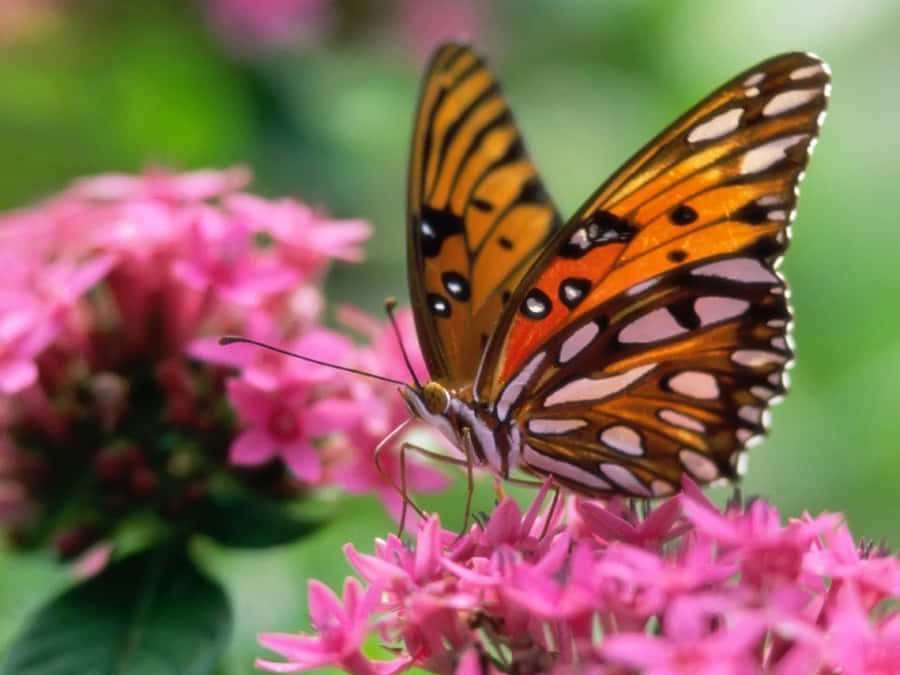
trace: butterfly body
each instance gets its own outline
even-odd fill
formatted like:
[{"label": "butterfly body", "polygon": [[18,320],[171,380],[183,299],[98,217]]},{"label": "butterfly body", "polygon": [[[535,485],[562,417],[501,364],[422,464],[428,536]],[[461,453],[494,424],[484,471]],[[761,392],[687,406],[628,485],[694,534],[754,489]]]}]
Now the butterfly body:
[{"label": "butterfly body", "polygon": [[799,182],[818,133],[830,87],[827,66],[812,54],[792,53],[774,57],[736,77],[695,106],[626,163],[564,224],[542,185],[498,85],[482,59],[466,46],[449,43],[436,51],[425,77],[413,136],[409,182],[408,259],[410,291],[418,333],[432,382],[401,392],[413,414],[436,427],[477,463],[504,479],[517,468],[585,493],[659,496],[674,492],[685,472],[702,484],[739,474],[745,450],[765,432],[768,407],[786,391],[785,372],[792,360],[787,286],[775,269],[787,246]]},{"label": "butterfly body", "polygon": [[519,459],[521,452],[521,434],[516,424],[502,424],[494,413],[485,406],[477,404],[472,398],[470,388],[459,390],[448,389],[436,382],[430,382],[420,389],[408,387],[401,390],[401,395],[413,415],[441,432],[446,439],[467,453],[474,465],[485,468],[498,478],[508,479],[512,470],[520,468]]}]

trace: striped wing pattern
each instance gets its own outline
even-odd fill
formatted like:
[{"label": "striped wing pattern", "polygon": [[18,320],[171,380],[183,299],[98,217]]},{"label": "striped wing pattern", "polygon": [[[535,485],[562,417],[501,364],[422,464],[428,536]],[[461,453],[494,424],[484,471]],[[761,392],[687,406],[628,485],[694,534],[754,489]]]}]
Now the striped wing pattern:
[{"label": "striped wing pattern", "polygon": [[432,379],[471,384],[485,344],[508,298],[561,221],[526,152],[520,134],[496,80],[480,57],[467,47],[448,43],[434,54],[424,80],[413,134],[408,187],[408,260],[410,293],[420,340]]}]

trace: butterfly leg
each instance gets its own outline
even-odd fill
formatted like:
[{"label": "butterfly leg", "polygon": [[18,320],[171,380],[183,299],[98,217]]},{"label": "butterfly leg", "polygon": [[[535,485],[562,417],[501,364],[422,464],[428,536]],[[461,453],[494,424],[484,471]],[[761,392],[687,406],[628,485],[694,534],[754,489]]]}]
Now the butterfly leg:
[{"label": "butterfly leg", "polygon": [[[502,501],[505,497],[505,494],[503,490],[502,485],[503,480],[500,478],[496,478],[494,482],[494,488],[495,492],[498,502]],[[512,480],[511,478],[506,480]]]},{"label": "butterfly leg", "polygon": [[468,524],[471,513],[471,507],[474,488],[473,467],[473,459],[474,455],[470,429],[466,426],[462,431],[465,449],[466,459],[467,485],[467,493],[463,524],[460,532],[460,536],[464,535],[468,527]]},{"label": "butterfly leg", "polygon": [[[376,446],[373,457],[374,463],[379,472],[402,497],[402,508],[398,536],[403,533],[408,505],[411,505],[421,517],[424,517],[424,512],[416,505],[411,501],[407,493],[405,483],[405,449],[406,443],[402,444],[400,452],[401,474],[401,479],[402,487],[397,485],[393,478],[381,465],[381,454],[385,448],[390,447],[392,440],[404,431],[411,421],[410,419],[400,425],[389,434]],[[427,453],[427,450],[419,449]]]},{"label": "butterfly leg", "polygon": [[560,494],[560,489],[558,485],[553,486],[554,495],[548,512],[545,518],[545,522],[540,537],[541,541],[548,534],[549,527],[555,513]]},{"label": "butterfly leg", "polygon": [[408,495],[406,483],[406,451],[413,451],[422,456],[432,460],[461,467],[471,465],[468,462],[438,453],[408,442],[403,442],[400,447],[401,486],[397,486],[392,479],[388,477],[393,487],[403,496],[403,504],[398,535],[404,530],[407,507],[411,506],[420,517],[424,518],[426,514],[415,503]]},{"label": "butterfly leg", "polygon": [[[560,495],[560,486],[554,483],[552,488],[553,492],[553,497],[550,508],[547,514],[544,526],[540,535],[540,539],[544,538],[549,530],[549,526],[556,509]],[[539,488],[543,486],[546,481],[541,481],[525,479],[507,478],[506,482],[516,485],[528,487]]]}]

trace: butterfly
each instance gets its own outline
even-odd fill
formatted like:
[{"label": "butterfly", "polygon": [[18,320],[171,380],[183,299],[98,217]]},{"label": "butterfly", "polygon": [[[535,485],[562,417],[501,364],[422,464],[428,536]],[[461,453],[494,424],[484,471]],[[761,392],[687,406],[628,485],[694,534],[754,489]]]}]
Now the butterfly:
[{"label": "butterfly", "polygon": [[413,132],[408,183],[408,275],[416,328],[431,380],[402,387],[401,394],[414,417],[429,423],[465,452],[471,462],[506,480],[517,469],[589,496],[661,497],[676,492],[685,473],[701,484],[741,474],[745,452],[766,430],[769,407],[786,392],[785,372],[793,359],[787,285],[775,269],[788,244],[798,187],[819,132],[830,91],[830,70],[821,59],[806,53],[786,53],[762,62],[718,88],[638,152],[564,222],[542,184],[497,81],[481,57],[466,45],[451,43],[437,48],[426,71]]}]

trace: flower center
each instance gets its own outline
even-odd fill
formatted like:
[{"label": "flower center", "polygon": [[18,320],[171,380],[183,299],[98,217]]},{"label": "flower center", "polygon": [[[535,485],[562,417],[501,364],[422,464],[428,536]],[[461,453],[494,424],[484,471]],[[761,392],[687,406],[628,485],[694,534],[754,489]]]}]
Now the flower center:
[{"label": "flower center", "polygon": [[292,409],[286,406],[278,406],[273,411],[269,418],[268,429],[271,435],[280,440],[292,440],[298,436],[300,431],[300,425],[296,415]]}]

